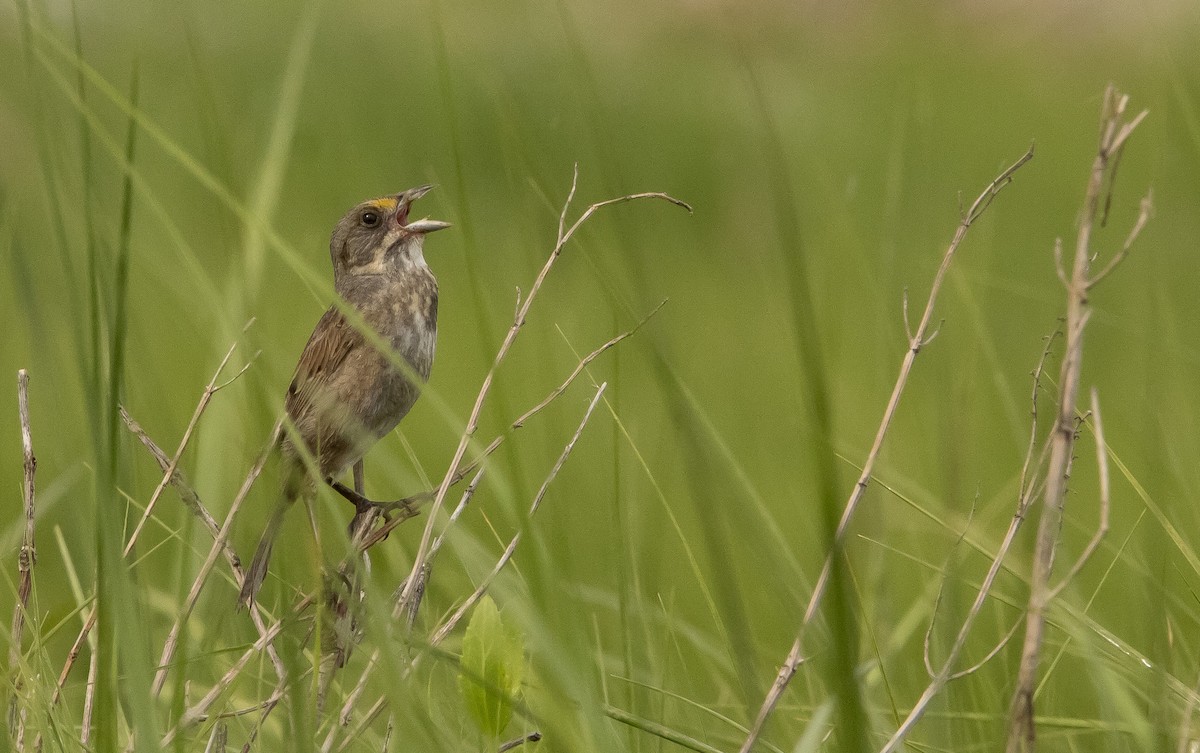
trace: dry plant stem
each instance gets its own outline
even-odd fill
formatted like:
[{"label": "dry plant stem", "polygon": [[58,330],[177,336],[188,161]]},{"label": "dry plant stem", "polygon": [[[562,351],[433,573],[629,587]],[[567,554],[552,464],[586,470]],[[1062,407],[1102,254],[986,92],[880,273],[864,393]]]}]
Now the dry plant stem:
[{"label": "dry plant stem", "polygon": [[[665,298],[632,328],[615,336],[598,347],[581,359],[571,373],[541,401],[521,415],[511,424],[509,433],[497,435],[475,458],[461,466],[451,481],[451,485],[456,484],[482,466],[485,460],[492,455],[515,430],[522,428],[527,421],[544,409],[567,390],[584,369],[605,352],[627,338],[633,335],[659,311],[667,303]],[[407,518],[397,516],[364,538],[362,549],[369,548],[386,538],[391,531]],[[415,503],[435,496],[437,489],[408,498]],[[431,546],[431,553],[427,559],[433,556]]]},{"label": "dry plant stem", "polygon": [[[120,416],[126,425],[150,451],[164,471],[163,481],[155,491],[151,504],[159,497],[164,483],[174,483],[184,502],[216,536],[219,532],[215,525],[215,520],[201,504],[194,491],[184,483],[176,467],[166,460],[165,454],[145,433],[141,426],[131,418],[123,406],[119,406]],[[96,623],[96,607],[93,606],[70,651],[58,678],[57,685],[51,699],[51,707],[57,705],[63,688],[87,638]],[[195,412],[176,457],[176,462],[186,447],[187,440],[211,395],[242,375],[248,366],[239,371],[233,378],[221,385],[216,385],[215,381],[225,366],[233,350],[232,346],[216,372]],[[124,551],[126,557],[136,542],[141,527],[141,523],[131,537]],[[236,562],[236,555],[229,549],[228,554]],[[277,662],[277,667],[282,667],[281,663]],[[148,504],[147,516],[150,508]]]},{"label": "dry plant stem", "polygon": [[953,669],[963,648],[1001,569],[1004,559],[1010,550],[1022,523],[1033,496],[1025,494],[1020,501],[1004,537],[974,600],[945,659],[905,719],[880,751],[888,753],[899,750],[903,744],[905,738],[928,709],[929,705],[948,682],[975,671],[999,652],[1015,632],[1011,630],[993,649],[986,654],[983,660],[968,670],[955,673]]},{"label": "dry plant stem", "polygon": [[931,651],[932,638],[939,610],[945,591],[946,584],[948,580],[951,563],[958,552],[973,522],[978,500],[978,493],[971,505],[967,518],[960,533],[950,551],[942,568],[938,590],[931,608],[931,616],[923,638],[923,661],[928,675],[932,678],[936,673],[932,666]]},{"label": "dry plant stem", "polygon": [[[1050,583],[1060,528],[1076,432],[1076,408],[1081,369],[1083,336],[1090,312],[1087,299],[1090,288],[1113,269],[1114,263],[1110,262],[1097,277],[1090,276],[1092,233],[1099,214],[1102,190],[1115,155],[1119,153],[1131,133],[1146,115],[1145,111],[1126,122],[1124,115],[1129,99],[1110,86],[1105,92],[1099,146],[1088,180],[1071,270],[1066,284],[1067,300],[1064,353],[1060,370],[1058,407],[1050,442],[1050,456],[1046,471],[1046,481],[1030,578],[1030,592],[1025,621],[1026,625],[1015,692],[1013,696],[1007,742],[1007,753],[1029,752],[1035,750],[1034,695],[1045,628],[1046,610],[1055,592]],[[1142,211],[1121,252],[1113,260],[1122,260],[1150,215],[1149,197],[1142,204]]]},{"label": "dry plant stem", "polygon": [[[518,531],[513,537],[492,570],[446,622],[435,631],[431,640],[431,645],[437,645],[452,631],[470,609],[484,594],[494,579],[511,559],[523,535]],[[590,402],[582,419],[570,440],[564,448],[550,472],[541,485],[531,505],[529,512],[530,519],[535,514],[545,496],[549,487],[570,455],[604,392],[608,383],[602,383]]]},{"label": "dry plant stem", "polygon": [[566,245],[580,227],[599,209],[612,205],[642,199],[661,199],[692,211],[689,205],[664,193],[656,192],[633,194],[595,203],[589,206],[570,227],[566,228],[566,216],[577,187],[578,169],[576,165],[573,175],[571,188],[560,215],[557,242],[523,301],[483,381],[459,443],[433,501],[412,568],[400,600],[406,603],[412,600],[421,572],[425,568],[435,525],[450,486],[459,472],[467,449],[477,429],[479,418],[496,373],[515,341],[544,282]]},{"label": "dry plant stem", "polygon": [[[271,432],[270,438],[243,482],[228,511],[224,522],[214,540],[209,552],[201,566],[178,617],[172,627],[160,657],[152,688],[155,695],[160,693],[165,682],[166,675],[178,644],[179,635],[193,609],[218,557],[225,550],[234,520],[251,488],[263,469],[282,424],[282,419],[276,423]],[[278,626],[260,635],[259,643]],[[268,640],[265,645],[271,645]]]},{"label": "dry plant stem", "polygon": [[86,749],[90,746],[94,715],[95,697],[95,690],[97,685],[98,667],[98,654],[92,650],[90,657],[87,683],[83,709],[83,716],[80,739],[82,746]]},{"label": "dry plant stem", "polygon": [[[152,455],[165,475],[176,489],[184,503],[201,521],[215,541],[221,538],[221,526],[203,504],[194,490],[188,484],[180,472],[171,468],[171,462],[161,448],[146,434],[144,430],[128,413],[125,408],[120,406],[120,415],[127,428],[133,433]],[[230,545],[226,536],[222,547],[222,551],[236,579],[240,581],[244,575],[240,560]],[[272,644],[268,649],[269,656],[281,683],[286,679],[286,669]],[[252,621],[260,637],[266,632],[267,628],[257,604],[250,611]],[[160,675],[165,680],[164,668],[160,666],[156,674],[156,684]],[[156,687],[153,692],[159,693],[162,687]]]},{"label": "dry plant stem", "polygon": [[[521,538],[519,531],[511,540],[495,566],[471,595],[440,628],[433,633],[428,645],[433,648],[443,641],[470,609],[483,595],[493,580],[511,559]],[[580,423],[537,492],[530,507],[529,516],[535,514],[545,496],[550,485],[556,477],[570,455],[607,387],[607,383],[602,383],[591,400]],[[355,732],[349,735],[338,749],[343,750],[349,742],[379,714],[386,703],[386,696],[380,696],[356,728]],[[348,726],[351,712],[364,688],[366,672],[344,706],[340,719],[342,726]],[[322,748],[323,753],[330,753],[334,733],[332,729]],[[418,654],[409,666],[409,670],[417,666],[423,654]],[[396,614],[404,610],[403,600],[398,600],[395,608]],[[376,665],[378,650],[368,667],[368,671]],[[440,546],[441,536],[435,542]],[[471,484],[478,481],[478,477]]]},{"label": "dry plant stem", "polygon": [[[201,396],[174,456],[146,506],[141,518],[135,527],[123,551],[123,556],[129,556],[143,528],[153,511],[163,491],[172,480],[178,465],[200,418],[215,393],[230,382],[217,386],[217,380],[227,364],[237,346],[236,342],[228,350]],[[233,379],[237,378],[251,365],[248,363]]]},{"label": "dry plant stem", "polygon": [[[338,728],[348,726],[359,699],[365,690],[367,682],[377,665],[382,655],[381,649],[376,647],[351,692],[346,698],[339,712],[338,725],[331,728],[321,748],[326,753],[332,750]],[[480,466],[464,491],[459,503],[449,517],[448,526],[436,537],[431,546],[431,558],[440,549],[449,526],[457,521],[468,505],[486,472],[486,466]],[[398,600],[393,611],[392,619],[398,619],[401,614],[400,604]]]},{"label": "dry plant stem", "polygon": [[[286,682],[280,682],[269,698],[256,706],[246,710],[246,714],[256,710],[262,712],[248,734],[242,749],[243,753],[247,753],[251,750],[266,719],[286,694]],[[233,712],[220,715],[224,717],[243,715],[239,712]]]},{"label": "dry plant stem", "polygon": [[1109,530],[1110,500],[1110,478],[1107,460],[1107,449],[1104,438],[1097,391],[1094,386],[1090,391],[1091,419],[1092,429],[1096,444],[1098,468],[1100,509],[1097,529],[1083,551],[1057,586],[1050,589],[1047,600],[1053,601],[1061,592],[1078,574],[1093,555]]},{"label": "dry plant stem", "polygon": [[12,675],[13,694],[10,700],[8,715],[9,729],[14,732],[15,750],[23,750],[26,712],[20,705],[19,698],[24,682],[20,674],[20,668],[25,620],[32,587],[33,568],[37,558],[35,542],[35,483],[36,459],[33,452],[28,400],[28,372],[21,368],[17,373],[18,396],[18,409],[23,458],[22,500],[25,524],[18,559],[18,589],[12,624],[9,664]]},{"label": "dry plant stem", "polygon": [[[194,490],[187,483],[180,471],[176,470],[171,476],[171,483],[176,489],[182,501],[200,520],[215,540],[220,536],[221,526],[203,504]],[[121,405],[120,414],[128,429],[134,433],[154,458],[164,472],[168,469],[170,462],[163,450],[149,437],[138,423],[130,417],[125,408]],[[244,575],[240,560],[226,538],[222,550],[235,578],[240,582]],[[281,684],[286,680],[286,669],[272,644],[267,650]],[[260,609],[256,603],[250,610],[252,621],[260,637],[267,629]]]},{"label": "dry plant stem", "polygon": [[[284,621],[281,619],[272,625],[254,644],[247,648],[234,664],[210,690],[205,696],[184,711],[177,723],[163,737],[160,746],[166,748],[181,731],[196,723],[204,721],[208,710],[216,700],[237,678],[251,659],[273,641],[283,629]],[[314,603],[314,597],[310,596],[299,601],[292,612],[300,614]]]},{"label": "dry plant stem", "polygon": [[214,726],[204,753],[225,753],[227,744],[227,725],[221,721],[214,725]]},{"label": "dry plant stem", "polygon": [[937,298],[953,257],[973,223],[981,216],[1001,190],[1010,183],[1015,172],[1033,157],[1033,147],[990,183],[962,216],[958,228],[943,257],[932,284],[920,322],[909,338],[908,345],[895,385],[860,475],[846,503],[834,535],[834,539],[809,601],[796,637],[787,656],[766,696],[748,735],[740,749],[740,753],[749,753],[756,743],[766,722],[802,661],[802,643],[805,629],[814,617],[827,589],[834,556],[841,550],[840,544],[863,496],[914,362],[922,347],[928,343],[928,332]]},{"label": "dry plant stem", "polygon": [[357,739],[359,734],[368,727],[381,712],[386,704],[386,696],[380,696],[372,706],[367,710],[359,724],[351,734],[347,735],[337,749],[338,753],[347,749],[352,742]]},{"label": "dry plant stem", "polygon": [[[214,537],[219,533],[220,524],[203,505],[195,491],[187,482],[181,471],[174,469],[169,481],[175,488],[185,506],[197,516],[208,531]],[[157,443],[146,433],[144,429],[127,411],[124,406],[119,406],[119,414],[126,427],[148,451],[157,463],[162,472],[171,467],[171,460]],[[227,553],[234,555],[233,549],[229,548]]]},{"label": "dry plant stem", "polygon": [[52,695],[50,704],[51,708],[55,707],[60,699],[62,691],[70,674],[82,651],[82,647],[95,625],[97,617],[97,608],[93,605],[87,616],[81,629],[67,656],[57,681],[55,690]]},{"label": "dry plant stem", "polygon": [[[899,750],[906,737],[925,714],[930,704],[948,682],[974,672],[993,657],[1008,643],[1020,623],[1015,623],[1013,628],[973,667],[955,673],[953,669],[987,597],[992,588],[1039,487],[1032,479],[1036,478],[1045,459],[1045,445],[1035,467],[1033,460],[1038,444],[1038,399],[1041,388],[1041,380],[1051,347],[1058,334],[1057,332],[1047,338],[1037,365],[1032,374],[1030,434],[1021,471],[1017,507],[1004,538],[991,563],[989,569],[950,649],[940,668],[936,670],[929,669],[930,682],[897,730],[881,749],[883,753]],[[926,652],[926,667],[930,665]]]}]

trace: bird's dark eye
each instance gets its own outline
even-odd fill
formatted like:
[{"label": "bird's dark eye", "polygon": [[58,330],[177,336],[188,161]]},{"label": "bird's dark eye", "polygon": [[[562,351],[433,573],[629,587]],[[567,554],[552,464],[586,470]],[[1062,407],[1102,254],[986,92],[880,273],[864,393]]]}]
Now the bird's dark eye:
[{"label": "bird's dark eye", "polygon": [[365,227],[372,228],[377,227],[380,223],[380,215],[376,212],[367,210],[363,212],[360,217],[361,222]]}]

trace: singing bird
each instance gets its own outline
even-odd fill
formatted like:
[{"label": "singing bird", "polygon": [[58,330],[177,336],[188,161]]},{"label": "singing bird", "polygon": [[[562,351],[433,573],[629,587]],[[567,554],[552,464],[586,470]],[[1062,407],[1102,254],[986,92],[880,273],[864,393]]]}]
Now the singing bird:
[{"label": "singing bird", "polygon": [[[435,352],[438,299],[438,285],[423,256],[425,235],[451,226],[447,223],[427,218],[409,221],[411,205],[433,187],[426,185],[362,203],[343,216],[333,231],[330,246],[335,290],[343,304],[331,306],[319,320],[303,351],[285,399],[287,424],[277,439],[283,466],[281,494],[262,534],[241,590],[239,604],[251,604],[264,580],[271,552],[286,510],[299,498],[314,496],[318,483],[329,483],[355,504],[358,516],[375,503],[336,482],[339,476],[360,461],[371,446],[395,428],[416,402],[422,384],[428,380]],[[377,337],[369,337],[342,313],[343,307],[353,309]],[[397,366],[396,355],[407,367]]]}]

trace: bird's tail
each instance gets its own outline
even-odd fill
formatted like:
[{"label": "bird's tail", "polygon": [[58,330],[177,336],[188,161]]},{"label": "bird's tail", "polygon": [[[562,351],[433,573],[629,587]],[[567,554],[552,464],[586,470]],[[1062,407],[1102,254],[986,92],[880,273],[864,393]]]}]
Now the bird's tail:
[{"label": "bird's tail", "polygon": [[280,498],[267,522],[249,567],[244,574],[244,579],[237,603],[238,608],[250,606],[254,601],[267,573],[271,553],[285,514],[296,497],[285,492]]}]

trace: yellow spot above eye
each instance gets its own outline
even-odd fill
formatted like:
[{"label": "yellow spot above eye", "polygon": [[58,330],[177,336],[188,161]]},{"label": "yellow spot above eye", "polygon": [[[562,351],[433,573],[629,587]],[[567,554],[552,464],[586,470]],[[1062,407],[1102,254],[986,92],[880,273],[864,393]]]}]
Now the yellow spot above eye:
[{"label": "yellow spot above eye", "polygon": [[390,213],[397,207],[397,200],[392,197],[384,197],[370,201],[370,205],[377,209],[383,213]]}]

